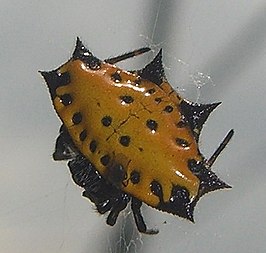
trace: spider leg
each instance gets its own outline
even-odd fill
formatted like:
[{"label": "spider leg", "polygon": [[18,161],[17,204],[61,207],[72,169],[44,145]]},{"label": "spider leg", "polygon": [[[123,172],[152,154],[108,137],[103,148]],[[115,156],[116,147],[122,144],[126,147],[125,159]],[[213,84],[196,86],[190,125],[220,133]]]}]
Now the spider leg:
[{"label": "spider leg", "polygon": [[142,48],[141,48],[128,53],[126,53],[122,55],[114,57],[104,60],[105,62],[110,64],[114,64],[120,61],[124,61],[123,60],[137,56],[147,52],[151,50],[150,48],[146,47]]},{"label": "spider leg", "polygon": [[116,202],[113,207],[107,218],[107,219],[106,223],[111,226],[112,226],[116,223],[119,213],[126,208],[127,205],[130,200],[129,196],[126,194],[122,194],[120,198],[117,198]]},{"label": "spider leg", "polygon": [[[67,163],[73,179],[76,184],[84,188],[83,196],[89,198],[96,206],[99,213],[103,214],[110,211],[106,223],[112,227],[116,222],[120,212],[125,209],[131,198],[125,193],[106,183],[104,179],[97,172],[93,164],[84,157],[78,153],[64,125],[62,125],[60,129],[60,133],[56,141],[55,153],[53,154],[54,160],[64,160],[73,159]],[[142,202],[132,197],[131,207],[138,230],[143,233],[150,234],[156,234],[160,231],[154,229],[148,230],[141,214],[140,209]]]},{"label": "spider leg", "polygon": [[141,201],[133,197],[132,198],[131,205],[131,209],[132,209],[135,221],[136,224],[139,231],[139,232],[147,234],[157,234],[159,231],[156,229],[147,229],[147,228],[140,210],[142,203]]},{"label": "spider leg", "polygon": [[84,188],[83,196],[90,199],[96,206],[99,213],[103,214],[112,209],[114,201],[110,193],[112,189],[110,187],[98,173],[95,169],[92,163],[91,163],[85,158],[81,154],[73,160],[68,163],[69,168],[73,179],[76,184]]},{"label": "spider leg", "polygon": [[225,137],[219,146],[211,157],[206,163],[206,165],[209,169],[211,167],[217,158],[224,149],[229,142],[231,138],[232,138],[234,134],[234,130],[232,128]]},{"label": "spider leg", "polygon": [[90,199],[95,205],[99,213],[103,214],[109,211],[110,212],[107,218],[107,224],[113,226],[116,222],[118,216],[121,211],[126,208],[127,205],[131,198],[125,193],[105,181],[102,177],[96,170],[94,166],[91,162],[81,155],[78,155],[75,159],[71,160],[68,164],[73,179],[75,183],[84,188],[83,196]]}]

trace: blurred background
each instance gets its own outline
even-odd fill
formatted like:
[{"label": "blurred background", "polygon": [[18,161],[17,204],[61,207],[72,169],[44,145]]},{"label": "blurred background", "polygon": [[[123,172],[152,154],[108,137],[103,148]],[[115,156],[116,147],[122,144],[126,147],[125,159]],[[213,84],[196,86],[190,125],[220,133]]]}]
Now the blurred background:
[{"label": "blurred background", "polygon": [[[265,252],[266,224],[265,212],[266,170],[265,166],[266,142],[265,126],[266,120],[265,108],[266,82],[266,2],[262,0],[246,1],[215,0],[169,1],[156,0],[78,1],[61,0],[31,1],[2,0],[0,11],[0,88],[0,150],[0,251],[7,253],[38,253],[151,252],[217,252]],[[158,228],[161,232],[155,236],[141,235],[136,231],[129,209],[120,215],[118,224],[112,228],[106,225],[104,216],[100,216],[89,201],[81,197],[82,190],[72,182],[65,162],[54,162],[51,157],[60,124],[52,106],[46,85],[37,71],[54,69],[69,59],[74,48],[76,36],[80,37],[96,56],[103,59],[146,46],[152,47],[153,51],[117,65],[127,69],[139,69],[149,62],[162,47],[167,80],[185,97],[193,101],[206,103],[222,101],[222,105],[213,113],[204,127],[200,142],[200,150],[207,158],[211,155],[229,129],[235,128],[235,136],[213,167],[214,171],[229,184],[233,186],[233,190],[213,192],[201,199],[195,210],[195,224],[143,205],[143,213],[148,226]]]}]

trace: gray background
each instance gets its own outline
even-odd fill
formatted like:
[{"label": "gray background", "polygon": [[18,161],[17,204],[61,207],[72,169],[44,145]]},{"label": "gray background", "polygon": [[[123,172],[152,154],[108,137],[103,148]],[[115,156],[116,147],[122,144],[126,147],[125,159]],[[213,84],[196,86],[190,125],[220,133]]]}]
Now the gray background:
[{"label": "gray background", "polygon": [[[115,252],[264,252],[266,243],[265,192],[266,188],[265,145],[266,46],[266,2],[262,0],[246,1],[242,0],[146,1],[142,0],[96,1],[77,1],[61,0],[31,1],[2,0],[0,11],[0,88],[0,141],[1,145],[0,188],[0,251],[6,253],[29,252],[62,252],[66,253]],[[114,227],[106,226],[104,217],[98,215],[90,202],[80,196],[81,190],[71,181],[65,162],[54,162],[51,156],[60,123],[53,110],[46,86],[37,71],[53,69],[68,60],[74,47],[76,36],[80,36],[86,45],[100,58],[108,58],[144,46],[151,46],[154,52],[118,65],[130,69],[138,69],[148,62],[162,46],[164,53],[164,62],[168,79],[185,97],[194,101],[205,102],[223,101],[204,127],[200,145],[202,153],[209,157],[230,128],[235,128],[236,135],[213,167],[219,176],[233,186],[232,190],[215,192],[204,197],[199,203],[195,211],[195,224],[147,207],[142,208],[148,226],[160,228],[160,233],[156,236],[139,235],[131,224],[131,215],[128,210],[120,217],[118,225]]]}]

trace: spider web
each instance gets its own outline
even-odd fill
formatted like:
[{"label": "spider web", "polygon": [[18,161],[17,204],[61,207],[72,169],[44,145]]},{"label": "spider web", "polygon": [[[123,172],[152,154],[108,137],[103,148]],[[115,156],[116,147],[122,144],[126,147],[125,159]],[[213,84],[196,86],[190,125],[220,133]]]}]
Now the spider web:
[{"label": "spider web", "polygon": [[112,237],[109,235],[107,239],[108,243],[108,253],[136,253],[140,251],[143,245],[142,236],[137,230],[133,219],[132,212],[129,206],[127,206],[129,207],[120,214],[120,219],[116,225],[116,229],[117,233],[114,233]]},{"label": "spider web", "polygon": [[[178,88],[178,92],[183,94],[188,93],[196,93],[196,95],[193,95],[193,102],[200,102],[201,96],[201,89],[205,86],[216,86],[212,79],[210,75],[194,69],[190,66],[190,64],[174,55],[165,48],[163,48],[164,57],[174,62],[174,66],[167,66],[164,62],[164,67],[165,71],[171,73],[171,70],[174,69],[178,71],[181,75],[185,77],[185,81],[181,83],[170,83],[176,89]],[[142,37],[146,45],[150,45],[149,46],[155,54],[167,42],[167,39],[161,41],[155,44],[154,38],[156,33],[156,29],[158,22],[160,22],[159,18],[159,14],[162,6],[162,0],[161,0],[158,6],[157,12],[156,12],[154,24],[152,29],[152,33],[150,37],[142,34],[139,35]],[[169,77],[172,75],[167,75],[165,76]],[[185,97],[187,96],[182,96]]]}]

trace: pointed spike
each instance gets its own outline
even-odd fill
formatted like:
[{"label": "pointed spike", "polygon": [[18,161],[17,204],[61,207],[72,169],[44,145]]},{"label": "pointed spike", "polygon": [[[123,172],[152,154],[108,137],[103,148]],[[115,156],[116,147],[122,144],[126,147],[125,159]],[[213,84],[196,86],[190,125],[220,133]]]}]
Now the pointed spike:
[{"label": "pointed spike", "polygon": [[199,193],[195,201],[198,201],[199,198],[206,193],[220,189],[228,188],[232,188],[231,187],[220,179],[218,177],[215,173],[211,171],[207,165],[206,166],[205,161],[198,161],[198,162],[192,159],[188,161],[188,167],[194,175],[198,177],[200,181]]},{"label": "pointed spike", "polygon": [[152,62],[147,65],[142,69],[137,71],[138,74],[144,79],[146,79],[160,86],[165,79],[166,81],[166,79],[162,62],[162,49],[161,49],[156,56],[152,61]]},{"label": "pointed spike", "polygon": [[81,59],[85,56],[83,55],[86,54],[88,56],[93,54],[86,48],[78,36],[76,40],[76,45],[74,51],[72,55],[73,59]]},{"label": "pointed spike", "polygon": [[225,182],[218,178],[218,176],[213,172],[205,167],[204,166],[198,175],[197,175],[200,180],[201,184],[200,182],[199,196],[197,197],[200,197],[209,192],[221,189],[227,189],[231,188],[231,186],[225,183]]},{"label": "pointed spike", "polygon": [[193,103],[185,99],[184,98],[180,105],[180,108],[182,113],[185,117],[189,124],[191,129],[192,130],[197,141],[198,141],[201,130],[205,122],[210,114],[217,106],[221,104],[221,102],[210,104],[201,104]]},{"label": "pointed spike", "polygon": [[72,140],[64,125],[63,124],[60,128],[60,133],[56,141],[55,150],[53,154],[53,159],[56,161],[73,159],[74,158],[77,156],[78,152],[75,148]]},{"label": "pointed spike", "polygon": [[49,75],[49,72],[47,71],[38,71],[45,80],[46,81]]},{"label": "pointed spike", "polygon": [[184,188],[177,185],[173,186],[170,198],[168,202],[164,202],[161,200],[159,204],[156,208],[163,211],[174,214],[189,220],[194,223],[193,211],[197,201],[191,201],[188,190]]},{"label": "pointed spike", "polygon": [[95,70],[99,69],[101,66],[101,61],[97,58],[87,49],[79,38],[80,37],[77,37],[76,44],[72,57],[75,60],[80,60],[84,62],[90,69]]},{"label": "pointed spike", "polygon": [[194,222],[194,213],[193,215],[194,211],[194,206],[196,205],[188,204],[186,208],[187,216],[183,218],[185,218],[192,222],[193,224]]},{"label": "pointed spike", "polygon": [[50,93],[53,100],[56,96],[56,90],[58,87],[66,85],[70,83],[71,82],[69,73],[67,72],[62,73],[56,70],[52,70],[54,71],[45,72],[47,71],[40,71],[38,72],[42,75],[46,82]]}]

